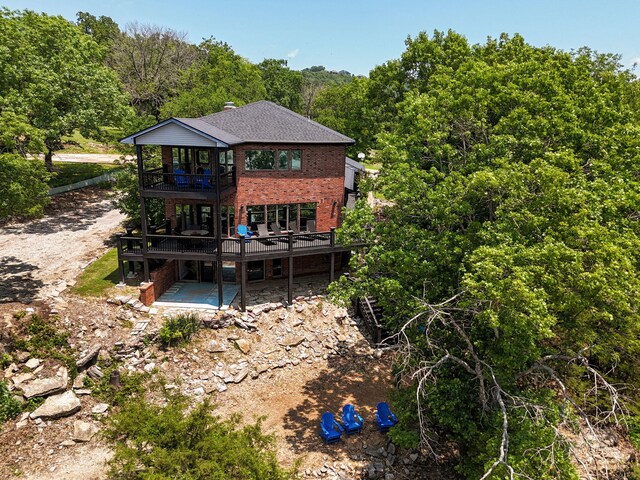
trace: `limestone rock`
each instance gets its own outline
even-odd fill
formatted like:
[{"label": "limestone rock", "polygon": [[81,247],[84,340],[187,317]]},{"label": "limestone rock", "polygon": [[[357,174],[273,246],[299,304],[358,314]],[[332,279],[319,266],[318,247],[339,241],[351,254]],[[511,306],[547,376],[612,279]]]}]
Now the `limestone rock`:
[{"label": "limestone rock", "polygon": [[98,403],[92,408],[91,412],[94,414],[102,414],[106,413],[109,408],[109,404],[103,403]]},{"label": "limestone rock", "polygon": [[246,355],[246,354],[250,353],[251,349],[251,345],[250,344],[247,340],[243,339],[238,339],[234,341],[239,350]]},{"label": "limestone rock", "polygon": [[39,359],[34,358],[31,358],[26,362],[25,366],[31,370],[35,370],[40,364],[41,363]]},{"label": "limestone rock", "polygon": [[81,357],[76,363],[78,370],[80,370],[85,367],[95,359],[100,351],[102,347],[101,345],[94,345],[88,350],[86,354]]},{"label": "limestone rock", "polygon": [[216,340],[211,340],[205,347],[208,353],[221,353],[226,351],[227,349],[226,345]]},{"label": "limestone rock", "polygon": [[81,406],[80,401],[73,391],[71,390],[61,394],[48,397],[43,404],[30,414],[31,419],[41,418],[44,419],[53,419],[71,415],[80,410]]},{"label": "limestone rock", "polygon": [[288,335],[280,341],[278,342],[282,346],[287,346],[291,347],[296,346],[300,344],[306,340],[304,336],[294,335]]},{"label": "limestone rock", "polygon": [[241,382],[245,379],[249,372],[249,370],[250,369],[246,368],[237,373],[234,379],[234,383],[236,383],[236,384]]},{"label": "limestone rock", "polygon": [[68,373],[67,368],[60,366],[55,376],[47,378],[33,380],[31,381],[19,384],[18,387],[22,392],[25,398],[29,399],[38,396],[46,396],[64,391],[66,389],[68,381]]},{"label": "limestone rock", "polygon": [[72,439],[77,442],[86,442],[90,441],[93,436],[99,431],[98,427],[92,423],[80,421],[79,420],[74,422],[74,430]]}]

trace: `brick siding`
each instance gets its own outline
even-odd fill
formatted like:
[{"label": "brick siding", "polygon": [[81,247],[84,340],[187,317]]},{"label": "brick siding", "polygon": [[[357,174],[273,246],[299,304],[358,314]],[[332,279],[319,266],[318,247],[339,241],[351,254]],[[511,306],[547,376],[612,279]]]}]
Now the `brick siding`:
[{"label": "brick siding", "polygon": [[143,284],[140,288],[140,300],[144,305],[149,306],[163,294],[175,281],[176,275],[177,261],[169,260],[160,267],[151,272],[150,275],[151,282]]}]

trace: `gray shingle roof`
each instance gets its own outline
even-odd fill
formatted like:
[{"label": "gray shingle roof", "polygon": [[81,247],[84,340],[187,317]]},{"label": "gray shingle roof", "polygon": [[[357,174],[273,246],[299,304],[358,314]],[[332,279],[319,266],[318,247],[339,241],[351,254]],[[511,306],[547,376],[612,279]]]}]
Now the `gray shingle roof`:
[{"label": "gray shingle roof", "polygon": [[[352,139],[294,112],[269,101],[259,101],[247,105],[223,111],[196,119],[179,119],[184,122],[231,145],[239,143],[316,143],[351,144],[356,143]],[[209,126],[212,130],[207,129],[204,125]],[[235,137],[236,141],[230,137]]]}]

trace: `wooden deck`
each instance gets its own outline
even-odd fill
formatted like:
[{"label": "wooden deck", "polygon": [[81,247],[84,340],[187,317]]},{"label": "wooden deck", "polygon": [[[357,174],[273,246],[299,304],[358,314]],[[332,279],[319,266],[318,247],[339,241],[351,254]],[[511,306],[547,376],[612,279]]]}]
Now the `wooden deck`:
[{"label": "wooden deck", "polygon": [[[299,256],[351,250],[335,243],[335,230],[327,232],[322,232],[279,235],[264,237],[239,238],[231,237],[221,239],[221,248],[222,260],[229,261],[245,261],[294,256]],[[218,245],[215,237],[208,236],[153,235],[147,235],[146,249],[142,237],[138,236],[118,236],[118,253],[120,258],[124,260],[139,260],[145,258],[180,259],[206,260],[218,255]]]}]

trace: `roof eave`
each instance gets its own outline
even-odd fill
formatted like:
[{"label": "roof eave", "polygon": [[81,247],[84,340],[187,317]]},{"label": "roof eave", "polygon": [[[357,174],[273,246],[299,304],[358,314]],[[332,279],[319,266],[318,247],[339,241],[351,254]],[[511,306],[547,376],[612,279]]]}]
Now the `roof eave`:
[{"label": "roof eave", "polygon": [[227,147],[232,144],[225,142],[183,122],[173,116],[172,118],[167,119],[152,126],[137,132],[121,139],[117,142],[124,144],[136,144],[136,138],[146,134],[171,123],[176,124],[214,142],[221,144],[222,147]]}]

